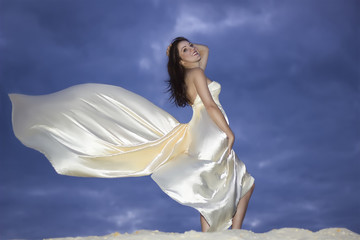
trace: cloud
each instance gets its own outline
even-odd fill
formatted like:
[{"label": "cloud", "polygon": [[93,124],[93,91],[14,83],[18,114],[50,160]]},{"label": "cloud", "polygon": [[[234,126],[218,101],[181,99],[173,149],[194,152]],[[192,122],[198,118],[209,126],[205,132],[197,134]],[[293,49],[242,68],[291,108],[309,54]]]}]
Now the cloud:
[{"label": "cloud", "polygon": [[253,28],[258,31],[269,30],[271,27],[272,12],[251,12],[250,10],[240,6],[231,6],[207,5],[203,5],[199,4],[191,7],[185,4],[179,8],[180,10],[176,20],[176,24],[174,30],[175,34],[181,34],[189,36],[196,34],[196,35],[201,34],[211,35],[216,34],[222,34],[225,32],[241,28]]},{"label": "cloud", "polygon": [[114,215],[106,217],[105,219],[119,228],[123,229],[127,229],[127,231],[132,232],[136,230],[137,230],[143,226],[143,222],[146,221],[147,217],[146,217],[149,213],[149,211],[137,209],[133,209],[129,210],[129,209],[124,212],[119,212],[114,214]]},{"label": "cloud", "polygon": [[150,60],[146,58],[142,58],[141,60],[140,58],[139,64],[140,68],[144,70],[149,70],[151,66]]}]

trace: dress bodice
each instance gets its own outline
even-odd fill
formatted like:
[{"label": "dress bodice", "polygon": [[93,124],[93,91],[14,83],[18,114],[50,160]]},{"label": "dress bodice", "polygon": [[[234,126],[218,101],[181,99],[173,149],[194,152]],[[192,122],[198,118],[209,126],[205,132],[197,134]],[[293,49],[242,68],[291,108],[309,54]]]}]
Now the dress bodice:
[{"label": "dress bodice", "polygon": [[[221,87],[220,83],[213,81],[208,85],[208,87],[214,101],[217,105],[223,114],[227,122],[229,123],[227,116],[219,100],[219,95],[221,91]],[[202,111],[202,112],[206,111],[206,110],[202,101],[199,95],[197,95],[192,106],[193,112],[193,117],[198,114],[197,113]]]}]

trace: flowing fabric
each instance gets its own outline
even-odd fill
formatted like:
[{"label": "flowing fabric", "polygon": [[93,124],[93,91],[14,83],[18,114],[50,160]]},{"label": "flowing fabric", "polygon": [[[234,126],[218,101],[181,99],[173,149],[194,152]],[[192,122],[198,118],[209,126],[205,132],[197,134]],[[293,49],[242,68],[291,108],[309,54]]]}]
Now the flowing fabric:
[{"label": "flowing fabric", "polygon": [[[80,84],[52,94],[36,96],[17,94],[9,94],[13,106],[12,121],[15,135],[24,145],[42,152],[48,159],[59,174],[86,177],[126,177],[150,175],[165,193],[181,204],[195,208],[201,213],[210,225],[209,231],[221,231],[231,226],[238,202],[253,185],[254,179],[246,170],[245,165],[237,157],[233,150],[228,154],[226,134],[217,127],[208,114],[199,96],[194,100],[192,120],[188,123],[182,124],[169,114],[142,97],[120,87],[102,84]],[[221,88],[219,83],[211,82],[208,86],[214,100],[227,119],[218,98]]]}]

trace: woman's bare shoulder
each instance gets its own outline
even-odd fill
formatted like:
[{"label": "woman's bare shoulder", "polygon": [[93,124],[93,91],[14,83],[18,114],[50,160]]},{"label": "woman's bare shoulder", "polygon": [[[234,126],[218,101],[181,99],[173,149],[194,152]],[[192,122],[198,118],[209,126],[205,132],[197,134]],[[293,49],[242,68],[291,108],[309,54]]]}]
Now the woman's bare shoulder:
[{"label": "woman's bare shoulder", "polygon": [[204,70],[199,67],[200,68],[194,68],[188,71],[187,76],[187,83],[191,83],[194,84],[196,82],[207,82],[205,83],[210,84],[212,81],[205,75]]},{"label": "woman's bare shoulder", "polygon": [[194,68],[187,70],[187,74],[186,75],[190,77],[191,75],[191,77],[195,77],[205,75],[204,70],[199,67],[195,67],[197,68]]},{"label": "woman's bare shoulder", "polygon": [[194,83],[198,81],[206,81],[207,79],[206,74],[205,76],[204,70],[199,67],[195,68],[194,68],[187,71],[186,78],[186,82],[189,83]]}]

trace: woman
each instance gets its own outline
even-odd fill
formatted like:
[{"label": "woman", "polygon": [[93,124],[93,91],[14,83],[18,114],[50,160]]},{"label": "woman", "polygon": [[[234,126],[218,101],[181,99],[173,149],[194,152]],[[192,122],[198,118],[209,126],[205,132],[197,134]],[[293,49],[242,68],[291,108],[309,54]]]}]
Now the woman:
[{"label": "woman", "polygon": [[[225,118],[225,114],[218,100],[217,96],[213,96],[208,86],[213,86],[211,82],[204,73],[207,63],[209,50],[206,46],[197,44],[190,43],[186,38],[180,37],[174,39],[168,48],[167,53],[169,57],[168,66],[168,71],[170,76],[169,85],[169,89],[171,93],[171,97],[178,106],[193,105],[195,117],[200,111],[203,116],[205,109],[207,114],[213,121],[221,131],[225,133],[227,137],[227,150],[230,155],[234,142],[234,135]],[[254,189],[254,183],[250,189],[238,202],[235,216],[233,217],[232,226],[233,229],[240,229],[244,219],[248,203]],[[210,227],[208,223],[202,215],[200,215],[202,231],[207,231]],[[218,138],[215,135],[211,136],[203,136],[199,139],[215,138],[215,145]],[[213,150],[213,146],[205,146],[206,151]],[[244,174],[248,178],[249,185],[254,180]],[[196,126],[193,131],[197,134],[199,126]],[[198,124],[202,126],[203,122],[200,120]],[[194,122],[194,116],[190,123]],[[207,133],[210,129],[204,129]],[[230,158],[234,161],[234,156]],[[211,159],[216,161],[218,159]],[[210,155],[214,155],[212,152]]]},{"label": "woman", "polygon": [[232,224],[232,228],[240,228],[246,211],[247,205],[254,187],[254,180],[246,171],[245,165],[238,160],[232,149],[235,137],[228,125],[225,114],[218,100],[220,85],[209,80],[204,74],[208,53],[207,47],[193,44],[183,38],[176,38],[168,48],[169,58],[170,90],[173,98],[179,106],[191,105],[194,111],[191,121],[187,124],[181,124],[170,115],[147,100],[120,87],[102,84],[80,84],[52,94],[37,96],[30,96],[18,94],[9,94],[13,105],[12,122],[15,135],[25,145],[41,152],[46,156],[59,174],[86,177],[119,177],[152,175],[152,177],[165,193],[182,204],[193,207],[201,213],[202,231],[217,231],[226,229]]}]

